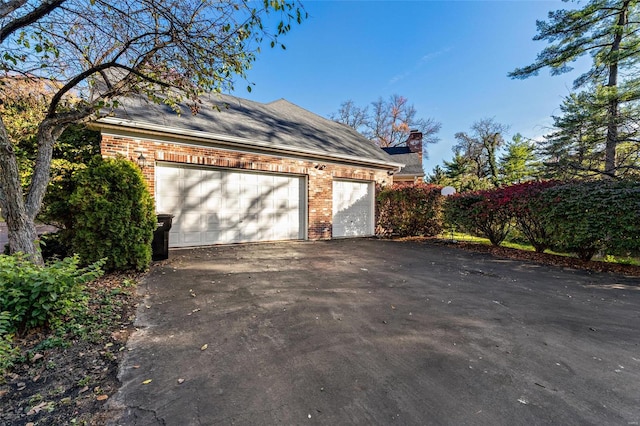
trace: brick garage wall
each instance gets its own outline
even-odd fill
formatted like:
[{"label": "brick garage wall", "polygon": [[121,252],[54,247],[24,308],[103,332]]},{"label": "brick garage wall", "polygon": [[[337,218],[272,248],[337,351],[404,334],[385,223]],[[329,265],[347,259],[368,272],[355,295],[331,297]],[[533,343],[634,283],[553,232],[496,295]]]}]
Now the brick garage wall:
[{"label": "brick garage wall", "polygon": [[308,177],[308,238],[312,240],[323,239],[330,239],[332,234],[332,182],[334,178],[374,181],[380,184],[385,184],[391,180],[385,171],[381,171],[322,162],[230,151],[202,146],[182,145],[136,138],[102,135],[101,152],[104,157],[124,156],[135,162],[141,152],[146,158],[146,166],[142,171],[150,192],[155,196],[155,165],[157,161],[164,162],[220,167],[225,168],[302,175]]}]

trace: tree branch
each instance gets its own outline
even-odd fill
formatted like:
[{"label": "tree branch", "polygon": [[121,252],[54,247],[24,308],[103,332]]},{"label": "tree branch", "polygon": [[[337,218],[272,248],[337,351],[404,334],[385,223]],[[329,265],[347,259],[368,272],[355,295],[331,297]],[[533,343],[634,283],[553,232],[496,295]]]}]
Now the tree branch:
[{"label": "tree branch", "polygon": [[42,3],[32,11],[23,16],[10,21],[7,25],[0,28],[0,43],[3,43],[6,39],[8,37],[16,31],[29,25],[37,21],[48,14],[53,11],[68,0],[49,0]]},{"label": "tree branch", "polygon": [[24,5],[27,1],[28,0],[9,0],[11,1],[3,2],[0,5],[0,18],[3,18],[7,16],[11,13]]}]

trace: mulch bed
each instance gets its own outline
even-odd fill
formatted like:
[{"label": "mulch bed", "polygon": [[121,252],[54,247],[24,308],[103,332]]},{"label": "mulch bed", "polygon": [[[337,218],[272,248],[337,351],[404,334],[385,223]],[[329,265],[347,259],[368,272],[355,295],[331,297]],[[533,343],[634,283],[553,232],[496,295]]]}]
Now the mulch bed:
[{"label": "mulch bed", "polygon": [[119,362],[124,354],[128,336],[133,330],[137,300],[135,286],[124,288],[122,284],[124,279],[135,280],[140,278],[141,274],[109,274],[86,286],[90,296],[90,313],[100,319],[91,326],[89,337],[80,338],[69,333],[63,336],[44,329],[30,331],[25,335],[14,338],[14,342],[20,349],[25,361],[14,366],[0,384],[0,425],[58,425],[77,424],[100,425],[106,424],[112,413],[106,410],[105,404],[120,386],[117,376]]}]

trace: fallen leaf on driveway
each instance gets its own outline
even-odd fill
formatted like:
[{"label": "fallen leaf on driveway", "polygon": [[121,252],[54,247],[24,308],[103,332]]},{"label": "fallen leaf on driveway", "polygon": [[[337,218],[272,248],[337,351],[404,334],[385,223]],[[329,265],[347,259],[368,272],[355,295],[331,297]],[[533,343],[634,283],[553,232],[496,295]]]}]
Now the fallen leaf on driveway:
[{"label": "fallen leaf on driveway", "polygon": [[50,403],[48,402],[41,402],[30,410],[29,411],[27,414],[28,416],[33,415],[38,413],[47,407]]},{"label": "fallen leaf on driveway", "polygon": [[185,379],[184,378],[180,378],[176,381],[180,384],[184,383]]},{"label": "fallen leaf on driveway", "polygon": [[141,383],[145,385],[151,383],[152,381],[152,379],[149,379],[145,380]]},{"label": "fallen leaf on driveway", "polygon": [[100,401],[104,401],[104,400],[108,399],[108,395],[104,394],[102,395],[100,395],[96,397],[96,400]]},{"label": "fallen leaf on driveway", "polygon": [[208,348],[208,344],[204,344],[200,349],[202,351],[206,350]]}]

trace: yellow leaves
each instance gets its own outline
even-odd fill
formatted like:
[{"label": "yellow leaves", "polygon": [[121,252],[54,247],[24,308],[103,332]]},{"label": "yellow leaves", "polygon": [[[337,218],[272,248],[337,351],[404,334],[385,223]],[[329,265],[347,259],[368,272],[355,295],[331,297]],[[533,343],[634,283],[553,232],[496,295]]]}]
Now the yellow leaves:
[{"label": "yellow leaves", "polygon": [[152,381],[152,379],[147,379],[143,381],[142,384],[145,385],[150,384]]}]

